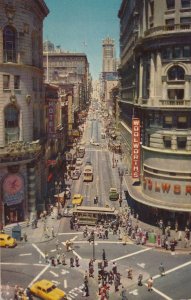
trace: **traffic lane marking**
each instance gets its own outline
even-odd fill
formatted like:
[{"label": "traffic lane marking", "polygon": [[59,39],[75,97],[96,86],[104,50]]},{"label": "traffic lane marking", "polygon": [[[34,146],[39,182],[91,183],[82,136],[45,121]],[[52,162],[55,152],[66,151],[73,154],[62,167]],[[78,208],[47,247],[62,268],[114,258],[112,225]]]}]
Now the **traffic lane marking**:
[{"label": "traffic lane marking", "polygon": [[76,251],[72,250],[73,254],[79,258],[79,259],[83,259],[82,258]]},{"label": "traffic lane marking", "polygon": [[110,260],[112,262],[121,260],[125,258],[140,254],[141,253],[151,250],[153,249],[151,248],[148,248],[140,250],[139,251],[128,254],[114,259]]},{"label": "traffic lane marking", "polygon": [[33,283],[37,281],[40,277],[40,276],[44,274],[50,266],[51,265],[47,265],[34,279],[30,282],[28,286],[31,287]]},{"label": "traffic lane marking", "polygon": [[[185,267],[191,264],[191,261],[187,262],[178,266],[173,268],[166,271],[165,270],[165,275],[167,275],[173,272],[175,272],[175,271]],[[156,279],[162,276],[160,274],[156,274],[158,275],[153,276],[153,279]]]},{"label": "traffic lane marking", "polygon": [[32,245],[39,253],[44,259],[45,257],[45,255],[36,244],[32,244]]},{"label": "traffic lane marking", "polygon": [[33,263],[35,264],[25,263],[14,263],[10,262],[12,263],[6,262],[0,262],[0,265],[8,265],[23,266],[38,266],[42,267],[43,266],[48,266],[45,264],[41,264],[35,263],[37,264]]},{"label": "traffic lane marking", "polygon": [[[165,276],[178,270],[187,266],[191,264],[191,261],[190,261],[188,262],[187,262],[178,266],[173,268],[166,271],[165,272]],[[174,299],[170,297],[159,290],[153,287],[152,290],[156,293],[160,295],[162,297],[167,300],[172,300]],[[156,279],[161,278],[161,275],[159,274],[156,275],[151,278]],[[147,283],[145,283],[145,286],[147,286]]]},{"label": "traffic lane marking", "polygon": [[64,287],[65,289],[69,286],[67,284],[67,280],[65,278],[64,281]]},{"label": "traffic lane marking", "polygon": [[60,276],[56,273],[52,271],[49,271],[50,273],[56,277]]},{"label": "traffic lane marking", "polygon": [[27,253],[23,254],[19,254],[19,256],[29,256],[33,254],[31,253]]}]

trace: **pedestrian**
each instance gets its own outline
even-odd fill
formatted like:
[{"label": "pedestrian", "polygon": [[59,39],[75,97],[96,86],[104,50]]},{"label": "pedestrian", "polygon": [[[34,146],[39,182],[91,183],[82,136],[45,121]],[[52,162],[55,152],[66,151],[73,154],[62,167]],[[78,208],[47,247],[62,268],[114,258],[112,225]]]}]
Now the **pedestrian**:
[{"label": "pedestrian", "polygon": [[105,238],[108,239],[108,233],[109,233],[107,229],[105,231]]},{"label": "pedestrian", "polygon": [[62,265],[66,265],[66,257],[64,253],[62,255],[62,260],[61,258],[62,264]]},{"label": "pedestrian", "polygon": [[119,290],[118,287],[119,286],[118,281],[115,275],[114,279],[114,283],[115,291],[116,292]]},{"label": "pedestrian", "polygon": [[70,223],[70,229],[73,230],[74,228],[73,220],[71,218]]},{"label": "pedestrian", "polygon": [[132,280],[133,278],[133,272],[132,268],[129,268],[128,272],[128,276],[127,277]]},{"label": "pedestrian", "polygon": [[76,267],[77,267],[81,266],[79,264],[79,257],[77,256],[75,256],[75,263]]},{"label": "pedestrian", "polygon": [[56,266],[55,257],[53,257],[55,256],[51,257],[51,265],[55,267]]},{"label": "pedestrian", "polygon": [[128,300],[127,297],[127,293],[126,289],[122,286],[122,289],[120,294],[121,298],[121,300]]},{"label": "pedestrian", "polygon": [[143,275],[140,273],[138,277],[138,286],[142,286],[143,284],[142,285]]},{"label": "pedestrian", "polygon": [[88,285],[88,273],[86,269],[84,276],[84,284],[86,284],[87,283]]},{"label": "pedestrian", "polygon": [[153,283],[153,279],[151,276],[148,280],[147,284],[148,288],[149,293],[151,290],[152,292]]},{"label": "pedestrian", "polygon": [[106,260],[106,256],[104,248],[102,251],[102,258],[104,262]]},{"label": "pedestrian", "polygon": [[161,277],[165,275],[165,270],[163,265],[161,261],[159,268],[159,270]]},{"label": "pedestrian", "polygon": [[72,256],[70,259],[70,267],[74,267],[74,258]]},{"label": "pedestrian", "polygon": [[56,248],[57,252],[59,249],[59,245],[60,243],[58,239],[56,241]]},{"label": "pedestrian", "polygon": [[47,252],[45,252],[45,263],[47,263],[48,265],[49,261],[49,257]]},{"label": "pedestrian", "polygon": [[89,268],[89,277],[95,278],[94,277],[94,268],[92,264]]},{"label": "pedestrian", "polygon": [[27,240],[27,236],[26,231],[23,235],[24,241],[27,242],[28,238]]},{"label": "pedestrian", "polygon": [[117,273],[117,266],[116,262],[113,262],[112,270],[114,275]]},{"label": "pedestrian", "polygon": [[117,273],[116,276],[117,282],[118,280],[118,285],[121,285],[121,280],[120,282],[121,278],[121,274],[119,273]]},{"label": "pedestrian", "polygon": [[114,272],[110,271],[108,277],[108,283],[111,284],[112,284],[114,279],[113,273]]},{"label": "pedestrian", "polygon": [[88,297],[89,295],[89,288],[87,282],[85,285],[85,289],[84,287],[85,291],[85,296]]},{"label": "pedestrian", "polygon": [[24,292],[24,293],[28,300],[33,300],[33,298],[29,287],[27,287]]},{"label": "pedestrian", "polygon": [[56,259],[57,257],[57,265],[61,264],[60,263],[60,254],[58,252]]},{"label": "pedestrian", "polygon": [[52,225],[51,232],[52,238],[54,238],[55,237],[54,228]]}]

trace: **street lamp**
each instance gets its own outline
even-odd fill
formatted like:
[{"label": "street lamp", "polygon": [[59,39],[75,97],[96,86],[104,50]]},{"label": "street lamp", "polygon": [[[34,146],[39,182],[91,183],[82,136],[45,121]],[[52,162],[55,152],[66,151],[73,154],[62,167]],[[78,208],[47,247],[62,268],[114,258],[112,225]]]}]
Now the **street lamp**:
[{"label": "street lamp", "polygon": [[62,185],[62,183],[60,180],[59,182],[55,181],[55,186],[56,194],[58,195],[57,199],[58,197],[58,203],[57,201],[58,205],[58,216],[60,212],[60,193]]},{"label": "street lamp", "polygon": [[124,172],[124,170],[120,168],[118,168],[118,172],[120,181],[120,189],[119,202],[121,208],[122,202],[122,187]]}]

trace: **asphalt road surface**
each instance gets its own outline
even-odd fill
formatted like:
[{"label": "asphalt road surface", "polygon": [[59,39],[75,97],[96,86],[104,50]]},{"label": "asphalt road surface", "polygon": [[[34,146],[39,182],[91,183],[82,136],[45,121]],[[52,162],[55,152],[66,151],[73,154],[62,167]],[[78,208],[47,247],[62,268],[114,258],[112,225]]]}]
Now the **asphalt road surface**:
[{"label": "asphalt road surface", "polygon": [[[70,230],[69,222],[69,218],[61,218],[58,235],[54,240],[43,243],[27,243],[19,244],[15,249],[1,249],[1,282],[6,292],[2,299],[11,299],[11,287],[17,284],[23,287],[27,287],[37,280],[45,278],[53,281],[68,294],[68,299],[83,299],[81,290],[83,282],[83,277],[85,272],[88,268],[88,263],[93,254],[93,245],[88,242],[82,235],[82,228],[77,232]],[[105,249],[106,255],[109,262],[108,271],[111,267],[114,260],[117,263],[118,269],[122,276],[121,280],[127,291],[128,299],[147,300],[158,300],[165,299],[170,300],[191,299],[191,286],[190,282],[191,274],[191,261],[190,254],[176,254],[172,255],[170,252],[158,251],[152,248],[134,245],[130,240],[126,246],[114,235],[110,231],[108,240],[95,239],[95,279],[89,279],[90,295],[88,299],[93,300],[98,299],[97,268],[97,263],[102,257],[102,249]],[[82,176],[77,180],[73,181],[72,188],[72,194],[77,193],[81,193],[84,197],[84,205],[93,205],[93,200],[96,195],[99,197],[99,206],[103,206],[109,203],[108,196],[110,187],[115,187],[119,188],[119,179],[117,169],[112,167],[112,157],[107,148],[107,141],[101,138],[102,123],[98,120],[90,120],[94,117],[90,115],[85,127],[84,137],[86,152],[84,159],[84,165],[87,160],[91,160],[94,168],[94,179],[92,183],[83,183]],[[66,266],[59,265],[55,267],[45,263],[44,255],[47,251],[49,257],[56,256],[57,252],[66,254]],[[78,255],[81,266],[72,268],[68,265],[70,257]],[[150,276],[153,276],[154,282],[154,287],[152,292],[148,292],[145,284]],[[65,241],[72,238],[73,244],[73,251],[66,252]],[[163,277],[160,277],[158,268],[162,261],[167,274]],[[115,293],[111,286],[110,299],[121,299],[120,292]],[[143,275],[143,286],[138,288],[137,281],[137,277],[141,272]],[[133,280],[127,278],[127,270],[131,267],[133,270]],[[99,143],[99,146],[91,145],[90,142],[91,139]],[[56,250],[56,239],[59,239],[59,250]],[[113,204],[118,207],[118,202]]]}]

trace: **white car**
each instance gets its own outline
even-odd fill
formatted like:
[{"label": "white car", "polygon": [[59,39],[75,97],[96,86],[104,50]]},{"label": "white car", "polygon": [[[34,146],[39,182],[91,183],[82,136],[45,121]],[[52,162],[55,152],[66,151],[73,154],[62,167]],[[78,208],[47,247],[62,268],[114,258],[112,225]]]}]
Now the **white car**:
[{"label": "white car", "polygon": [[83,160],[79,158],[77,158],[76,161],[76,166],[81,166],[83,164]]},{"label": "white car", "polygon": [[97,142],[93,142],[92,145],[99,146],[99,143]]}]

